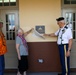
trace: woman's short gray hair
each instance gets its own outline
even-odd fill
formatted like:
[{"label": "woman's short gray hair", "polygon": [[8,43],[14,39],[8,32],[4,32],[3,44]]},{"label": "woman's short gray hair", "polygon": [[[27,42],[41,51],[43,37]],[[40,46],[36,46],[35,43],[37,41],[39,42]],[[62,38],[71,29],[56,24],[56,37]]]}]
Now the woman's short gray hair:
[{"label": "woman's short gray hair", "polygon": [[23,31],[20,27],[17,32],[20,33],[18,32],[23,32]]}]

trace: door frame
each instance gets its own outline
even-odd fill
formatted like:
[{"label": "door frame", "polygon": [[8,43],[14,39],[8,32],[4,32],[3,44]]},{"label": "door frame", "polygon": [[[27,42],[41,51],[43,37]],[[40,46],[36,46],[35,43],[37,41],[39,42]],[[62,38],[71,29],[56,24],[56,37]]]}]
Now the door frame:
[{"label": "door frame", "polygon": [[[70,65],[71,65],[71,68],[76,68],[76,64],[74,62],[76,62],[75,60],[75,57],[76,57],[76,50],[75,49],[76,49],[75,43],[76,44],[76,39],[73,39],[72,50],[71,50],[71,56],[70,56]],[[66,9],[64,8],[64,9],[62,9],[62,15],[65,18],[66,17],[65,14],[67,12],[69,13],[70,12],[70,13],[76,13],[76,8],[67,8]],[[75,22],[75,26],[76,26],[76,22]],[[76,17],[75,17],[75,20],[76,20]],[[75,36],[76,37],[76,35]],[[76,15],[75,16],[76,16]],[[76,27],[75,27],[76,28]],[[76,30],[75,30],[76,31]]]},{"label": "door frame", "polygon": [[[5,69],[17,69],[17,64],[19,64],[17,63],[17,53],[16,53],[16,49],[15,49],[15,40],[6,40],[6,43],[7,43],[7,49],[8,49],[8,52],[5,54]],[[15,23],[15,26],[16,26],[16,30],[15,30],[15,33],[16,33],[19,27],[19,14],[18,13],[19,13],[18,10],[0,10],[0,15],[3,22],[3,26],[4,28],[3,28],[3,32],[5,36],[6,36],[6,14],[11,14],[11,13],[14,13],[16,16],[15,16],[15,19],[17,19],[17,22]],[[12,48],[14,49],[12,50]],[[11,59],[12,61],[10,61]],[[9,61],[11,62],[9,63]],[[16,34],[15,34],[16,37]],[[15,60],[13,61],[13,60]],[[5,27],[4,26],[5,26]],[[5,38],[6,38],[6,37]]]}]

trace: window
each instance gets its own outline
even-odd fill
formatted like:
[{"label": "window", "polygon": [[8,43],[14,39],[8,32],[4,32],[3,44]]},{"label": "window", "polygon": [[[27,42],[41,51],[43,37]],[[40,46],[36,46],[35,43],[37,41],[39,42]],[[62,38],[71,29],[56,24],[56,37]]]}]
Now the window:
[{"label": "window", "polygon": [[15,14],[11,13],[12,14],[6,14],[6,39],[9,40],[15,40]]},{"label": "window", "polygon": [[16,0],[0,0],[0,6],[16,6]]},{"label": "window", "polygon": [[76,4],[76,0],[64,0],[64,4]]},{"label": "window", "polygon": [[72,29],[73,33],[73,39],[76,39],[76,13],[68,12],[65,14],[67,16],[65,17],[67,25],[70,25],[68,26]]}]

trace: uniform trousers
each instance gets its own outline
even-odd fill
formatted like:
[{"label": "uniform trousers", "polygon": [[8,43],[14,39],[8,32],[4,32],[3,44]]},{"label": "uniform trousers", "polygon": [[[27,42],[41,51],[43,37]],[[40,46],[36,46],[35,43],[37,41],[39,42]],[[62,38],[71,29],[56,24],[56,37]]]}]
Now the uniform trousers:
[{"label": "uniform trousers", "polygon": [[62,75],[70,75],[70,57],[66,57],[66,53],[68,49],[68,44],[60,44],[62,45],[58,45],[60,57],[60,59],[62,70]]},{"label": "uniform trousers", "polygon": [[0,75],[4,75],[4,70],[5,66],[4,59],[4,55],[0,55]]}]

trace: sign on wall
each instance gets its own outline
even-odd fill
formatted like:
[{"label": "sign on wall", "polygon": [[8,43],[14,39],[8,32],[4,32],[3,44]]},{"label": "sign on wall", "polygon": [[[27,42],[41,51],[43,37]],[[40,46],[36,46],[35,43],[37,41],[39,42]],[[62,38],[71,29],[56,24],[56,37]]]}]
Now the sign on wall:
[{"label": "sign on wall", "polygon": [[41,25],[43,26],[35,26],[35,30],[41,34],[44,34],[45,32],[45,26]]}]

